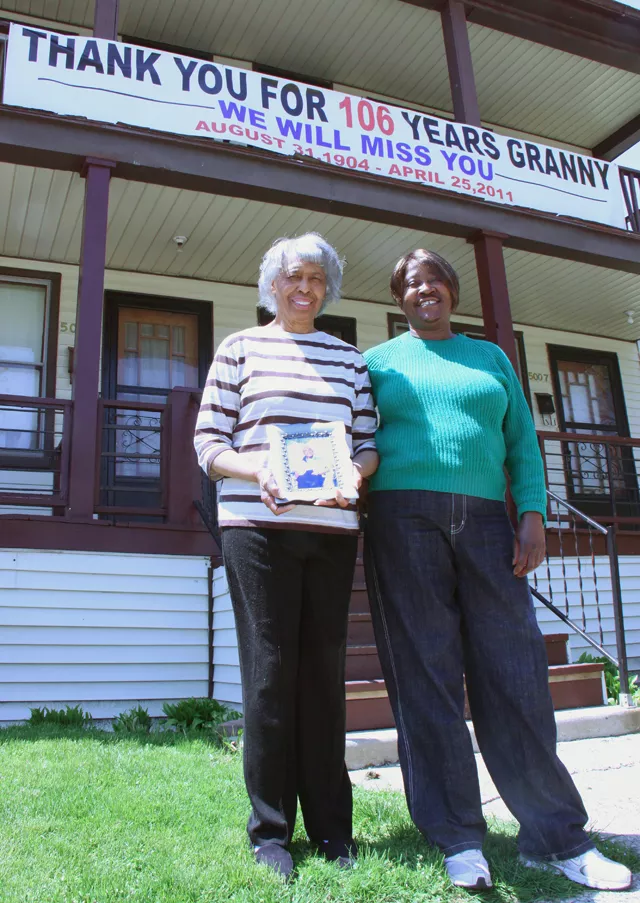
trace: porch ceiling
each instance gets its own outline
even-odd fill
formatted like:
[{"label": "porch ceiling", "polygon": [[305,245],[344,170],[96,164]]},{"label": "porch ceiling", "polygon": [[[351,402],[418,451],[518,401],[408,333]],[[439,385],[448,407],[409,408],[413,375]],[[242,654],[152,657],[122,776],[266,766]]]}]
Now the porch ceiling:
[{"label": "porch ceiling", "polygon": [[[299,209],[114,179],[111,186],[107,258],[109,269],[182,277],[233,284],[256,285],[261,255],[275,238],[315,230],[322,232],[346,258],[344,297],[389,304],[388,279],[395,261],[410,248],[430,247],[449,259],[459,272],[462,288],[460,314],[482,316],[472,246],[462,239]],[[595,266],[506,248],[505,255],[514,320],[519,323],[635,341],[640,334],[640,276]],[[84,184],[78,175],[0,163],[0,209],[8,211],[4,222],[0,222],[0,256],[75,264],[79,261]],[[172,239],[177,234],[189,239],[179,254]],[[629,326],[625,311],[636,310],[637,322]]]},{"label": "porch ceiling", "polygon": [[[200,0],[120,0],[120,30],[123,34],[284,69],[419,105],[451,113],[452,107],[439,13],[393,0],[254,0],[220,0],[204,3]],[[485,122],[584,148],[593,147],[640,112],[640,76],[476,24],[468,24],[482,114]],[[76,0],[0,0],[2,9],[87,27],[92,25],[93,4]]]}]

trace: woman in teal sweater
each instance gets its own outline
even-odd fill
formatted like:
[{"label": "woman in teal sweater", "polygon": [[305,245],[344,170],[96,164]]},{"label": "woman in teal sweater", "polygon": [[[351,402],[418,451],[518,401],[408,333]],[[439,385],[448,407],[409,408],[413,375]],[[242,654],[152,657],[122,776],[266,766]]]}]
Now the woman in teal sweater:
[{"label": "woman in teal sweater", "polygon": [[[450,317],[458,302],[459,280],[448,262],[433,252],[417,250],[398,261],[391,280],[391,293],[407,319],[410,331],[365,353],[380,419],[376,442],[381,463],[370,484],[365,542],[365,564],[376,639],[398,731],[399,752],[410,813],[425,837],[444,851],[446,868],[454,884],[468,888],[490,888],[493,882],[481,849],[486,831],[470,735],[464,720],[464,677],[476,736],[486,764],[501,796],[520,823],[519,844],[522,862],[530,866],[551,868],[582,884],[603,889],[623,889],[631,883],[630,871],[598,854],[584,829],[587,818],[580,796],[557,755],[554,713],[548,687],[547,657],[525,576],[544,560],[546,495],[543,467],[531,416],[517,377],[506,355],[494,344],[451,333]],[[514,535],[505,507],[507,474],[519,522]]]}]

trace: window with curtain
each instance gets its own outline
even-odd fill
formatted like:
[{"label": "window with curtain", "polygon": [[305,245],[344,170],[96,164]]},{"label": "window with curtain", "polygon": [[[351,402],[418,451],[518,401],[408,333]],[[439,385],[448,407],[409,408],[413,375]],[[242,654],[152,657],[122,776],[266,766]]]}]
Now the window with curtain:
[{"label": "window with curtain", "polygon": [[[25,396],[42,396],[44,385],[48,283],[33,283],[8,277],[0,277],[0,395]],[[16,408],[1,410],[0,448],[29,449],[38,448],[40,442],[37,412]]]}]

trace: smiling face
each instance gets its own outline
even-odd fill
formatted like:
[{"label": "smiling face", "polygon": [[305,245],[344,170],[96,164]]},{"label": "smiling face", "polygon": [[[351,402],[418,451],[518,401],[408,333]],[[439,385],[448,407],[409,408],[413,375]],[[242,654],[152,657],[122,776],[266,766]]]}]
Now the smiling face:
[{"label": "smiling face", "polygon": [[453,307],[453,299],[449,287],[442,279],[436,270],[423,261],[413,259],[408,263],[405,274],[402,297],[398,303],[406,317],[412,331],[424,339],[443,339],[451,337],[450,319]]},{"label": "smiling face", "polygon": [[326,275],[323,267],[316,263],[293,260],[278,275],[272,285],[277,307],[275,323],[290,332],[310,332],[314,330],[314,319],[320,312],[326,293]]}]

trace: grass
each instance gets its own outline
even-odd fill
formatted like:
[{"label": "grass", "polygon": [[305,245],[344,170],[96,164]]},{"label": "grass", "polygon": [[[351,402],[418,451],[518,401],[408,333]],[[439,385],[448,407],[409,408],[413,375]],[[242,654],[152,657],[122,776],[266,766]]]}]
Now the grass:
[{"label": "grass", "polygon": [[[173,734],[110,734],[92,729],[64,729],[44,726],[0,730],[0,902],[5,903],[273,903],[417,903],[469,901],[469,895],[450,886],[445,876],[441,856],[424,842],[410,821],[403,798],[399,793],[355,789],[355,833],[362,847],[357,869],[345,872],[317,857],[307,841],[300,821],[291,848],[297,875],[289,885],[253,861],[245,835],[248,804],[243,786],[240,756],[201,740]],[[576,887],[560,877],[518,866],[514,825],[494,823],[486,845],[496,884],[494,891],[479,896],[484,903],[562,899],[576,894]],[[640,868],[640,857],[608,842],[606,851],[635,869]]]}]

